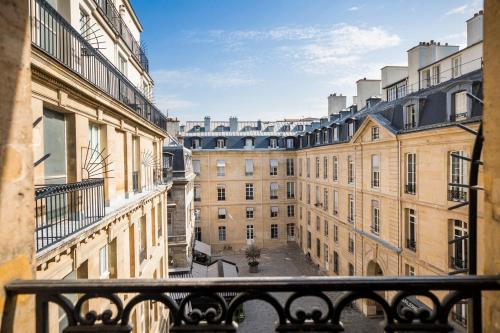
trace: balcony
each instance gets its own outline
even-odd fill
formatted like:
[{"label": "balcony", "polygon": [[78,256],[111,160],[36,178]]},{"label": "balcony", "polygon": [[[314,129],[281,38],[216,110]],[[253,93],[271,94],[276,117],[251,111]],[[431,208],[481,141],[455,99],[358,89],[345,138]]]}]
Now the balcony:
[{"label": "balcony", "polygon": [[105,17],[107,21],[116,33],[120,36],[131,52],[133,56],[145,71],[149,73],[149,62],[143,49],[133,36],[131,32],[123,20],[120,14],[111,0],[94,0],[100,13]]},{"label": "balcony", "polygon": [[413,239],[408,238],[407,240],[406,238],[406,248],[414,252],[416,252],[416,241],[417,240]]},{"label": "balcony", "polygon": [[462,112],[464,113],[460,113],[452,114],[450,116],[450,122],[460,121],[465,120],[468,118],[468,112]]},{"label": "balcony", "polygon": [[467,201],[467,189],[465,188],[453,186],[450,186],[448,189],[448,200],[451,201]]},{"label": "balcony", "polygon": [[405,192],[406,194],[410,194],[415,195],[416,193],[416,184],[412,183],[413,184],[406,184],[405,187]]},{"label": "balcony", "polygon": [[171,167],[164,167],[162,170],[162,178],[163,184],[165,184],[172,183],[173,179],[173,168]]},{"label": "balcony", "polygon": [[35,230],[36,244],[36,251],[38,252],[47,248],[59,242],[85,228],[99,221],[105,216],[104,183],[104,179],[91,179],[76,183],[38,186],[35,190],[35,210],[36,226]]},{"label": "balcony", "polygon": [[182,243],[186,242],[186,235],[169,235],[168,238],[168,242],[169,244],[174,243]]},{"label": "balcony", "polygon": [[459,257],[450,256],[450,268],[458,270],[466,270],[467,268],[467,260]]},{"label": "balcony", "polygon": [[[439,277],[346,277],[341,279],[333,277],[315,277],[289,278],[277,277],[255,278],[130,280],[47,280],[15,281],[5,286],[8,304],[14,304],[19,295],[35,295],[37,333],[49,332],[49,302],[60,307],[59,311],[66,314],[69,326],[65,332],[129,332],[133,330],[131,317],[134,307],[143,302],[151,301],[162,305],[170,310],[170,332],[236,332],[237,326],[235,313],[245,302],[258,299],[266,303],[274,309],[277,317],[275,332],[339,332],[347,329],[339,318],[356,301],[362,299],[379,304],[379,310],[385,314],[385,321],[381,323],[384,330],[389,332],[402,331],[453,331],[453,321],[458,318],[452,311],[455,304],[460,304],[463,299],[472,299],[472,304],[481,304],[482,291],[500,290],[499,276],[443,276]],[[433,310],[425,308],[413,309],[405,305],[405,298],[427,294],[434,302]],[[322,301],[326,306],[314,309],[297,307],[292,304],[303,297],[313,297]],[[471,331],[482,332],[481,312],[471,311]],[[107,298],[109,304],[103,312],[98,303],[97,298]],[[4,316],[3,328],[12,328],[12,316]],[[90,308],[81,313],[83,302],[88,301]],[[72,294],[80,299],[75,303],[67,297]],[[379,294],[394,295],[388,300]],[[185,295],[177,302],[175,295]],[[337,297],[330,298],[331,292],[337,293]],[[444,292],[448,297],[441,297]]]},{"label": "balcony", "polygon": [[164,131],[167,131],[167,119],[143,94],[136,86],[132,83],[101,53],[97,50],[76,30],[45,0],[31,0],[31,42],[33,47],[47,55],[109,96],[125,105],[137,115]]}]

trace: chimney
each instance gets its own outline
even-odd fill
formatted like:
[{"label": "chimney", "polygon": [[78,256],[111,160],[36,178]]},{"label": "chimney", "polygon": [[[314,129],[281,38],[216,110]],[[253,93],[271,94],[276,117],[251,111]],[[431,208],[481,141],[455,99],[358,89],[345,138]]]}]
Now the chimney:
[{"label": "chimney", "polygon": [[335,93],[328,95],[328,115],[337,114],[344,108],[346,107],[346,96],[342,96],[342,94],[338,95]]},{"label": "chimney", "polygon": [[262,122],[261,120],[257,120],[257,130],[261,131],[262,129]]},{"label": "chimney", "polygon": [[467,46],[469,46],[483,40],[483,12],[482,10],[477,13],[475,13],[473,17],[468,20],[467,21]]},{"label": "chimney", "polygon": [[204,119],[204,131],[206,132],[210,132],[211,130],[211,120],[210,116],[205,116]]},{"label": "chimney", "polygon": [[233,116],[229,118],[230,131],[233,132],[237,132],[238,130],[238,118]]}]

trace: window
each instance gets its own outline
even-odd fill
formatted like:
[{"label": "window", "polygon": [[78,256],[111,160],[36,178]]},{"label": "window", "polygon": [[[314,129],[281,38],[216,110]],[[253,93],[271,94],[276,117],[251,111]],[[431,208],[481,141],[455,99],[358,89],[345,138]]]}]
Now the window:
[{"label": "window", "polygon": [[271,239],[278,239],[278,224],[271,224]]},{"label": "window", "polygon": [[278,160],[273,160],[275,159],[271,160],[270,161],[270,175],[273,176],[277,176],[278,174]]},{"label": "window", "polygon": [[435,85],[440,83],[440,65],[436,65],[432,67],[432,85]]},{"label": "window", "polygon": [[[459,156],[466,156],[465,151],[453,151],[449,153],[449,183],[454,184],[467,184],[467,168],[466,161]],[[448,188],[448,200],[453,201],[467,201],[467,189],[463,187],[450,185]]]},{"label": "window", "polygon": [[406,233],[407,237],[406,242],[406,246],[409,250],[416,251],[416,235],[417,231],[416,226],[417,222],[416,218],[416,214],[415,210],[410,208],[406,208],[405,210],[406,214]]},{"label": "window", "polygon": [[353,223],[354,221],[354,198],[353,194],[349,194],[348,197],[348,222]]},{"label": "window", "polygon": [[354,266],[353,264],[349,263],[348,266],[348,272],[349,276],[353,276],[355,275]]},{"label": "window", "polygon": [[104,278],[108,278],[109,274],[109,257],[108,246],[107,244],[100,248],[99,253],[99,275],[101,279]]},{"label": "window", "polygon": [[411,104],[413,105],[407,105],[405,108],[405,129],[409,129],[413,128],[417,126],[417,117],[415,105]]},{"label": "window", "polygon": [[387,89],[387,99],[388,101],[392,101],[397,99],[397,86],[393,86]]},{"label": "window", "polygon": [[295,206],[293,205],[288,205],[287,208],[287,216],[290,217],[294,217],[295,215]]},{"label": "window", "polygon": [[354,164],[351,154],[350,156],[349,154],[347,163],[348,165],[348,184],[352,184],[354,180]]},{"label": "window", "polygon": [[376,234],[378,235],[380,232],[380,209],[379,202],[375,200],[372,200],[372,218],[371,231]]},{"label": "window", "polygon": [[89,123],[89,148],[93,150],[97,153],[100,153],[101,148],[100,139],[100,135],[99,126],[100,125],[96,124]]},{"label": "window", "polygon": [[415,194],[416,192],[416,154],[414,153],[407,153],[405,158],[406,164],[406,176],[405,193],[410,194]]},{"label": "window", "polygon": [[348,123],[348,136],[349,140],[354,134],[354,131],[355,125],[354,121],[352,121]]},{"label": "window", "polygon": [[334,242],[338,242],[339,236],[339,232],[338,227],[339,226],[335,225],[334,224],[333,233]]},{"label": "window", "polygon": [[379,155],[372,155],[371,158],[371,169],[372,167],[371,176],[371,182],[372,188],[379,188],[380,186],[380,159]]},{"label": "window", "polygon": [[421,87],[424,89],[430,87],[431,82],[431,78],[430,69],[426,69],[421,72]]},{"label": "window", "polygon": [[454,113],[453,113],[451,121],[459,121],[467,119],[468,115],[468,99],[467,92],[465,91],[461,91],[453,94]]},{"label": "window", "polygon": [[201,171],[201,165],[200,160],[193,160],[192,163],[193,167],[193,171],[196,175],[200,175]]},{"label": "window", "polygon": [[308,178],[310,178],[310,171],[311,167],[310,162],[310,158],[307,158],[306,161],[306,173]]},{"label": "window", "polygon": [[287,159],[286,162],[287,167],[286,168],[287,172],[286,175],[289,176],[294,176],[294,159]]},{"label": "window", "polygon": [[337,252],[335,250],[333,253],[333,270],[335,274],[339,274],[339,256]]},{"label": "window", "polygon": [[311,202],[311,185],[309,184],[307,184],[307,189],[306,198],[307,204],[310,204]]},{"label": "window", "polygon": [[67,163],[66,148],[66,139],[65,116],[59,113],[47,110],[43,110],[43,125],[44,147],[44,154],[50,154],[50,157],[44,161],[44,176],[46,184],[62,184],[66,183]]},{"label": "window", "polygon": [[324,157],[323,160],[323,178],[326,179],[328,178],[328,157]]},{"label": "window", "polygon": [[245,138],[245,144],[244,148],[247,149],[253,149],[254,147],[254,139],[249,137],[250,138]]},{"label": "window", "polygon": [[324,220],[324,236],[327,237],[329,236],[329,225],[327,220]]},{"label": "window", "polygon": [[339,195],[338,191],[334,190],[333,193],[333,215],[338,215],[339,209]]},{"label": "window", "polygon": [[315,159],[315,169],[316,173],[315,171],[316,178],[319,178],[320,176],[320,159],[321,158],[317,157]]},{"label": "window", "polygon": [[309,211],[307,211],[307,224],[310,225],[311,225],[311,212]]},{"label": "window", "polygon": [[218,138],[216,141],[216,148],[218,149],[222,149],[226,148],[226,140],[223,138]]},{"label": "window", "polygon": [[297,130],[299,131],[303,131],[304,129],[304,125],[300,124],[298,125],[297,126]]},{"label": "window", "polygon": [[302,177],[303,171],[302,173],[303,169],[303,162],[302,158],[300,159],[299,160],[299,176]]},{"label": "window", "polygon": [[329,135],[328,130],[324,130],[323,133],[323,143],[329,143]]},{"label": "window", "polygon": [[318,237],[316,240],[316,255],[319,259],[321,255],[321,243]]},{"label": "window", "polygon": [[226,219],[226,209],[224,208],[219,208],[218,211],[218,218],[221,219]]},{"label": "window", "polygon": [[321,223],[320,218],[319,216],[316,216],[316,231],[320,231],[321,227]]},{"label": "window", "polygon": [[406,81],[403,82],[398,84],[397,86],[398,98],[401,98],[406,96],[407,94],[407,86]]},{"label": "window", "polygon": [[287,182],[287,199],[291,199],[295,198],[295,183],[293,182]]},{"label": "window", "polygon": [[278,217],[278,211],[279,211],[278,207],[274,206],[272,206],[270,210],[270,217],[273,218]]},{"label": "window", "polygon": [[201,148],[201,139],[197,138],[193,138],[191,142],[192,143],[191,148],[193,149],[197,149]]},{"label": "window", "polygon": [[463,300],[456,304],[453,309],[454,309],[452,312],[452,316],[453,320],[466,329],[467,325],[468,311],[468,306],[467,301]]},{"label": "window", "polygon": [[195,185],[194,188],[194,201],[197,202],[201,201],[201,190],[199,185]]},{"label": "window", "polygon": [[299,219],[302,220],[303,216],[303,209],[300,205],[299,207]]},{"label": "window", "polygon": [[338,156],[333,156],[332,159],[332,173],[333,181],[338,181]]},{"label": "window", "polygon": [[197,226],[197,228],[196,226],[194,230],[195,236],[195,240],[200,241],[202,241],[202,236],[201,227]]},{"label": "window", "polygon": [[249,240],[253,240],[254,238],[254,226],[252,225],[247,225],[246,228],[246,239]]},{"label": "window", "polygon": [[299,184],[299,200],[302,201],[303,199],[303,184],[301,181]]},{"label": "window", "polygon": [[278,190],[279,188],[278,183],[271,183],[270,186],[270,199],[278,199]]},{"label": "window", "polygon": [[348,239],[348,252],[350,253],[354,253],[354,247],[355,249],[354,243],[355,245],[354,241],[354,237],[351,232],[350,234],[349,232]]},{"label": "window", "polygon": [[461,74],[461,57],[455,57],[451,59],[452,63],[452,78],[455,78],[460,76]]},{"label": "window", "polygon": [[414,266],[408,265],[410,264],[405,264],[405,275],[408,276],[415,276],[415,270]]},{"label": "window", "polygon": [[225,176],[225,171],[226,165],[224,160],[217,160],[216,164],[217,172],[217,176]]},{"label": "window", "polygon": [[319,186],[316,186],[316,198],[315,205],[318,206],[320,205],[320,190]]},{"label": "window", "polygon": [[451,226],[452,234],[450,238],[451,251],[450,258],[450,266],[452,269],[459,270],[467,269],[468,265],[468,238],[464,238],[468,236],[468,223],[460,220],[451,220]]},{"label": "window", "polygon": [[254,187],[252,183],[247,183],[245,187],[245,194],[246,200],[253,200],[254,198]]},{"label": "window", "polygon": [[201,218],[201,209],[197,208],[194,210],[194,214],[195,220],[196,222],[200,222]]},{"label": "window", "polygon": [[336,125],[333,129],[333,140],[335,141],[339,141],[339,129]]},{"label": "window", "polygon": [[253,219],[254,217],[254,209],[250,207],[247,207],[246,210],[246,218],[249,219]]},{"label": "window", "polygon": [[269,141],[269,148],[273,149],[278,148],[278,139],[276,138],[270,138]]},{"label": "window", "polygon": [[249,159],[246,159],[245,162],[245,175],[248,176],[252,176],[254,172],[253,160]]},{"label": "window", "polygon": [[218,235],[219,241],[226,241],[226,227],[224,226],[219,226],[218,229]]},{"label": "window", "polygon": [[378,140],[380,136],[379,130],[380,132],[380,130],[378,126],[373,126],[371,129],[371,137],[372,141],[374,140]]},{"label": "window", "polygon": [[320,138],[320,134],[319,129],[317,132],[316,130],[315,137],[315,144],[318,145],[321,143]]},{"label": "window", "polygon": [[126,76],[127,76],[127,61],[125,57],[123,55],[119,54],[118,57],[118,68],[120,72]]},{"label": "window", "polygon": [[218,185],[217,186],[217,200],[220,201],[225,201],[226,198],[225,185],[220,185],[222,184]]},{"label": "window", "polygon": [[307,248],[310,249],[311,249],[311,242],[312,244],[311,237],[311,232],[309,231],[307,231]]},{"label": "window", "polygon": [[323,251],[323,256],[325,267],[326,268],[328,269],[329,257],[329,252],[328,245],[326,244],[324,244]]},{"label": "window", "polygon": [[286,141],[286,148],[289,149],[293,149],[294,147],[294,139],[292,138],[287,138]]},{"label": "window", "polygon": [[326,188],[324,188],[323,201],[323,209],[326,211],[328,211],[328,189]]}]

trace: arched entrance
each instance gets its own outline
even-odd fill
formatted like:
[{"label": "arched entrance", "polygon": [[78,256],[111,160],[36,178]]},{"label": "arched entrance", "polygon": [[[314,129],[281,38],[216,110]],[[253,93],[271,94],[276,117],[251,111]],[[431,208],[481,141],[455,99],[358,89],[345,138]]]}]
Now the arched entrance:
[{"label": "arched entrance", "polygon": [[[376,302],[371,300],[367,300],[366,303],[365,312],[367,316],[380,316],[384,314],[383,309],[380,304]],[[368,276],[384,276],[383,271],[379,264],[373,260],[368,263],[366,274]],[[385,292],[376,292],[385,299]]]}]

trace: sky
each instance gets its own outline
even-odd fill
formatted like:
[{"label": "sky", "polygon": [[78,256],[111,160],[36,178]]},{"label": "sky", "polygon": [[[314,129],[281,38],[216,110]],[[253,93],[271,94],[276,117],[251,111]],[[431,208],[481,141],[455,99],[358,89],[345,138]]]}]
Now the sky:
[{"label": "sky", "polygon": [[379,79],[381,67],[388,65],[407,65],[407,50],[420,42],[433,40],[463,47],[466,43],[466,20],[482,7],[482,0],[363,0],[130,0],[144,28],[141,38],[150,61],[150,73],[155,83],[153,100],[163,112],[184,122],[188,120],[202,120],[206,114],[217,120],[226,120],[232,115],[241,120],[273,120],[302,117],[322,117],[327,115],[327,95],[334,93],[350,96],[355,95],[355,81],[362,78]]}]

